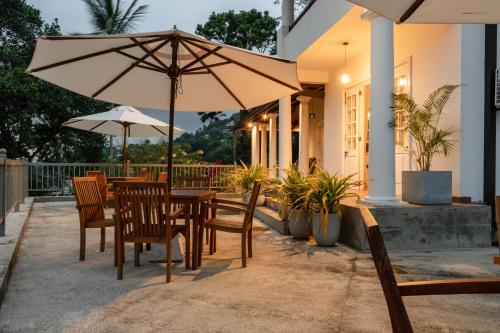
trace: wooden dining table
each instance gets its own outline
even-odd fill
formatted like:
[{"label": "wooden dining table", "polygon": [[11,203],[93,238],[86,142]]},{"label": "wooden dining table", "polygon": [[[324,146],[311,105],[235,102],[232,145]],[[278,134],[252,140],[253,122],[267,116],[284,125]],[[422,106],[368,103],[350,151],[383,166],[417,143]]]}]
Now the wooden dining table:
[{"label": "wooden dining table", "polygon": [[[190,190],[171,190],[169,197],[170,204],[190,205],[191,209],[193,229],[192,230],[192,255],[191,266],[192,270],[196,270],[201,264],[202,247],[200,245],[202,241],[200,238],[200,232],[199,228],[201,220],[201,204],[208,202],[216,198],[216,191],[207,190],[188,189]],[[190,259],[187,257],[186,261]]]}]

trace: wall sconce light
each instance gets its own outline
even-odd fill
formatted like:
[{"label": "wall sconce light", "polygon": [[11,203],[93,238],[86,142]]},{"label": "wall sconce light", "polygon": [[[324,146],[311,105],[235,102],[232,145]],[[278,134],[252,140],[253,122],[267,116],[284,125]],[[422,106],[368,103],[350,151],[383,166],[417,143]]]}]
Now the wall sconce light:
[{"label": "wall sconce light", "polygon": [[264,114],[263,117],[264,120],[267,120],[268,118],[267,114]]},{"label": "wall sconce light", "polygon": [[247,127],[248,125],[248,128],[252,128],[253,124],[252,126],[252,123],[248,123]]},{"label": "wall sconce light", "polygon": [[341,77],[341,83],[345,85],[346,84],[350,83],[351,80],[349,75],[347,71],[347,46],[350,44],[347,42],[343,42],[344,48],[344,72]]},{"label": "wall sconce light", "polygon": [[309,119],[313,119],[312,120],[316,118],[316,117],[315,113],[310,113],[309,115]]}]

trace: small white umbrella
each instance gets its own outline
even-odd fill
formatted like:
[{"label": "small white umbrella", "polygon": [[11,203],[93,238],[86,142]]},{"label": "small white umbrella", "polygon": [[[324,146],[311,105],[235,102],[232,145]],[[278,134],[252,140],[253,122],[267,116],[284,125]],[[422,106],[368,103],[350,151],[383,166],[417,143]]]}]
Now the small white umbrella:
[{"label": "small white umbrella", "polygon": [[[38,39],[35,51],[27,72],[47,81],[86,96],[114,103],[169,110],[169,124],[174,125],[174,111],[223,111],[247,109],[269,102],[301,90],[295,62],[265,55],[210,41],[202,37],[174,29],[169,31],[150,33],[119,35],[62,36],[44,37]],[[172,176],[173,127],[170,127],[168,153],[168,187],[171,188]]]},{"label": "small white umbrella", "polygon": [[446,24],[496,24],[500,23],[500,2],[497,0],[347,0],[398,23]]},{"label": "small white umbrella", "polygon": [[[110,111],[73,118],[65,122],[63,125],[74,128],[104,134],[119,136],[123,136],[123,160],[122,175],[125,175],[125,169],[127,146],[127,137],[144,137],[167,136],[169,131],[169,125],[161,121],[146,115],[140,111],[130,106],[118,106]],[[179,133],[183,130],[174,127],[174,133]]]}]

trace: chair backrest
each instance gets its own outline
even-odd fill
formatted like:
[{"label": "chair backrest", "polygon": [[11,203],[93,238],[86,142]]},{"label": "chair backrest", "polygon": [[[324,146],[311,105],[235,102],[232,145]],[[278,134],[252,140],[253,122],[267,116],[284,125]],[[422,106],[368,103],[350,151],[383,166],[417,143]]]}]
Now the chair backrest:
[{"label": "chair backrest", "polygon": [[245,227],[249,224],[251,224],[253,220],[254,213],[258,197],[260,193],[261,185],[261,181],[256,181],[255,183],[254,181],[252,192],[247,206],[247,210],[245,214],[243,225]]},{"label": "chair backrest", "polygon": [[210,190],[210,177],[206,176],[177,176],[175,179],[175,189],[179,189],[184,190],[189,189],[193,189]]},{"label": "chair backrest", "polygon": [[168,173],[166,172],[160,172],[157,180],[159,182],[167,182],[168,177]]},{"label": "chair backrest", "polygon": [[108,185],[105,173],[101,171],[87,171],[86,176],[89,177],[94,177],[97,181],[97,182],[103,203],[107,203],[108,191]]},{"label": "chair backrest", "polygon": [[92,221],[103,220],[105,217],[104,207],[96,178],[92,177],[73,177],[72,181],[73,183],[73,187],[81,224],[85,224]]},{"label": "chair backrest", "polygon": [[167,184],[158,182],[114,182],[115,215],[123,236],[146,237],[166,237],[170,229],[170,222],[167,220],[168,196]]},{"label": "chair backrest", "polygon": [[500,196],[495,196],[495,216],[497,228],[497,233],[499,245],[499,251],[500,249]]},{"label": "chair backrest", "polygon": [[138,178],[139,177],[147,178],[145,179],[148,181],[152,181],[153,179],[153,174],[152,170],[150,170],[146,168],[139,170]]},{"label": "chair backrest", "polygon": [[377,223],[369,209],[364,207],[360,209],[371,251],[373,259],[384,294],[388,308],[390,316],[393,332],[409,333],[413,332],[411,324],[398,288],[394,273],[392,267],[382,236],[381,232]]}]

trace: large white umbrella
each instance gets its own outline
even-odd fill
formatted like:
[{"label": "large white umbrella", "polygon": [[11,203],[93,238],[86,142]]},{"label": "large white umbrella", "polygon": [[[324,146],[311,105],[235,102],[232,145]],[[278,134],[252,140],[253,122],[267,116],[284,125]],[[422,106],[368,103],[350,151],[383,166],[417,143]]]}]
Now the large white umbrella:
[{"label": "large white umbrella", "polygon": [[[123,136],[123,160],[122,175],[125,175],[125,169],[127,146],[127,137],[145,137],[168,136],[169,125],[161,121],[146,115],[140,111],[130,106],[119,106],[109,111],[70,119],[62,125],[88,131],[117,136]],[[183,130],[174,127],[174,133],[179,133]]]},{"label": "large white umbrella", "polygon": [[500,1],[496,0],[347,0],[398,23],[449,24],[496,24],[500,23]]},{"label": "large white umbrella", "polygon": [[[32,60],[27,72],[50,82],[86,96],[110,102],[171,111],[169,124],[174,125],[174,111],[221,111],[246,109],[260,105],[293,93],[301,89],[297,74],[296,63],[287,60],[256,53],[207,40],[201,37],[175,29],[164,32],[122,35],[96,36],[71,36],[43,37],[38,40]],[[170,127],[169,136],[168,159],[169,188],[171,188],[172,164],[172,148],[173,127]]]}]

